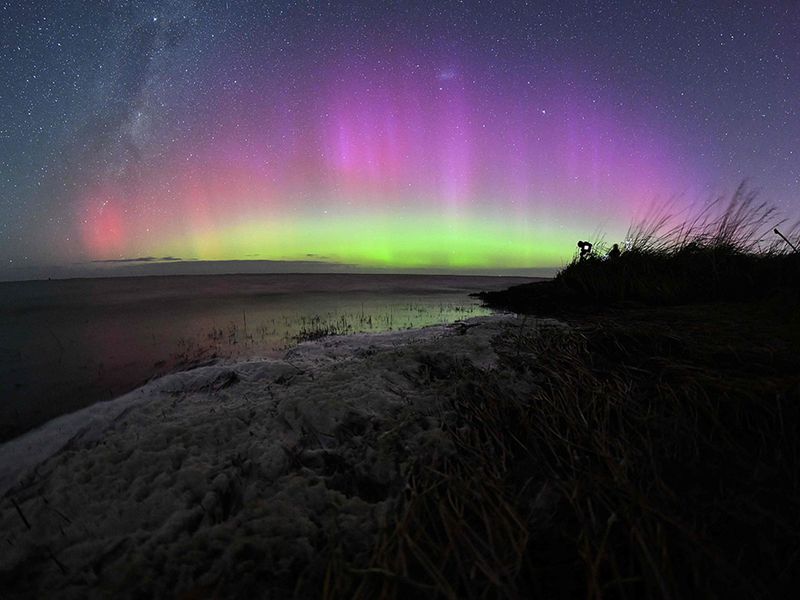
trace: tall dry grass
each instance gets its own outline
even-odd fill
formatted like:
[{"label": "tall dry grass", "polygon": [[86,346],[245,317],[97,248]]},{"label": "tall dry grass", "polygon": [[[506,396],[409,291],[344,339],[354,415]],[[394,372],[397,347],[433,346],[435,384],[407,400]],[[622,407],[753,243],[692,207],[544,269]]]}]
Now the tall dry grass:
[{"label": "tall dry grass", "polygon": [[[790,250],[783,240],[773,234],[773,229],[787,225],[787,219],[781,217],[776,207],[765,201],[759,199],[759,191],[752,188],[744,180],[730,196],[720,195],[708,202],[691,217],[684,219],[671,203],[656,208],[648,215],[631,225],[626,235],[631,250],[641,252],[675,253],[688,249],[710,249],[723,250],[734,253],[781,254]],[[786,230],[790,237],[798,238],[798,224],[794,223]]]},{"label": "tall dry grass", "polygon": [[585,306],[594,307],[625,303],[656,305],[673,305],[686,303],[761,298],[772,295],[789,296],[785,301],[796,302],[800,291],[800,255],[773,231],[779,226],[788,239],[797,245],[800,235],[798,223],[790,224],[780,218],[775,208],[759,199],[758,193],[743,183],[729,198],[718,197],[691,218],[683,218],[668,205],[652,212],[630,228],[627,234],[628,249],[618,259],[607,259],[600,243],[595,254],[586,260],[575,259],[548,282],[518,286],[505,291],[481,294],[487,304],[520,312],[550,312]]}]

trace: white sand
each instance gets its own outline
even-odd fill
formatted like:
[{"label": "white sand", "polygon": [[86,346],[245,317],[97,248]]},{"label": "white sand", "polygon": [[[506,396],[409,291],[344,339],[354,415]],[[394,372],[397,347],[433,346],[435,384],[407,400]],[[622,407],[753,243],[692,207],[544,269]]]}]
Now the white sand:
[{"label": "white sand", "polygon": [[[208,595],[215,591],[262,590],[261,597],[272,597],[266,590],[292,590],[300,573],[318,577],[323,565],[317,551],[332,539],[350,557],[368,552],[401,487],[404,469],[419,452],[452,452],[437,425],[445,398],[452,392],[454,367],[468,364],[485,371],[498,363],[491,339],[512,337],[521,323],[511,316],[477,318],[463,324],[392,333],[327,338],[295,347],[281,360],[259,360],[211,366],[166,376],[120,398],[83,409],[0,446],[0,541],[0,589],[10,596],[71,597],[104,596],[171,597],[183,593]],[[14,498],[31,528],[27,527],[10,499]],[[554,322],[530,321],[537,326],[558,326]]]}]

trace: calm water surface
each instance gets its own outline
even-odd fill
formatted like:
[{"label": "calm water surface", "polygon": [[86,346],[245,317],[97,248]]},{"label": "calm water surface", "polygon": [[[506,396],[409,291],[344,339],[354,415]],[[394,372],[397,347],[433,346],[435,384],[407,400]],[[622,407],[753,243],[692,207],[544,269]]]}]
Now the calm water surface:
[{"label": "calm water surface", "polygon": [[490,313],[467,294],[481,290],[500,289],[529,280],[517,278],[436,276],[283,274],[273,275],[187,276],[96,279],[0,283],[0,441],[6,440],[56,416],[129,391],[156,376],[218,358],[277,357],[296,342],[324,333],[380,332],[449,322]]}]

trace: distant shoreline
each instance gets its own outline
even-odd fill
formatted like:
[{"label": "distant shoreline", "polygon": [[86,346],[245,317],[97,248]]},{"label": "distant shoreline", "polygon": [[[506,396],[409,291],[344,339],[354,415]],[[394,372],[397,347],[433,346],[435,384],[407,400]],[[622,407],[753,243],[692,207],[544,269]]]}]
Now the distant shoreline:
[{"label": "distant shoreline", "polygon": [[[318,263],[315,269],[305,270],[297,270],[296,263],[286,264],[276,261],[183,261],[176,263],[122,263],[117,266],[89,268],[85,267],[56,267],[54,275],[48,275],[43,268],[35,267],[30,269],[35,273],[27,276],[10,276],[8,269],[0,270],[0,284],[41,281],[59,281],[95,279],[222,276],[286,276],[309,275],[332,276],[376,276],[439,277],[533,279],[549,279],[555,275],[557,268],[553,267],[510,269],[469,269],[464,272],[456,272],[443,269],[411,269],[407,270],[375,269],[351,270],[338,267],[331,268],[325,263]],[[154,268],[162,266],[176,270],[176,272],[152,272]],[[264,262],[268,262],[276,270],[264,270]],[[233,270],[232,264],[243,265],[243,270]],[[183,270],[178,267],[188,265],[192,268]],[[285,266],[288,270],[281,270]]]}]

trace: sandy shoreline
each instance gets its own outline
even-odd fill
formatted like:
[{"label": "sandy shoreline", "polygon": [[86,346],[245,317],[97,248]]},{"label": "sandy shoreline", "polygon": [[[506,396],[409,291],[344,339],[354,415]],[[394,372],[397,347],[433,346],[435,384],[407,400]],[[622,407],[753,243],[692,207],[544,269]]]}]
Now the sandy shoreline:
[{"label": "sandy shoreline", "polygon": [[0,444],[58,417],[101,401],[111,400],[140,387],[153,378],[188,369],[215,359],[243,360],[255,357],[279,358],[299,341],[321,333],[337,334],[368,333],[416,328],[492,313],[468,294],[484,290],[498,290],[526,279],[419,276],[329,276],[287,275],[132,278],[5,283],[0,286],[0,398]]},{"label": "sandy shoreline", "polygon": [[[281,360],[256,360],[211,366],[166,376],[122,397],[65,416],[0,447],[0,494],[5,493],[0,520],[6,548],[0,559],[0,583],[11,595],[56,591],[67,597],[114,593],[167,596],[204,590],[261,589],[268,580],[271,588],[291,590],[300,574],[319,575],[321,547],[335,543],[350,557],[364,556],[394,505],[408,460],[424,452],[453,452],[440,428],[456,370],[471,369],[476,373],[498,368],[497,344],[507,343],[524,323],[512,316],[496,316],[411,331],[327,338],[295,347]],[[528,320],[526,327],[562,326],[551,320]]]}]

